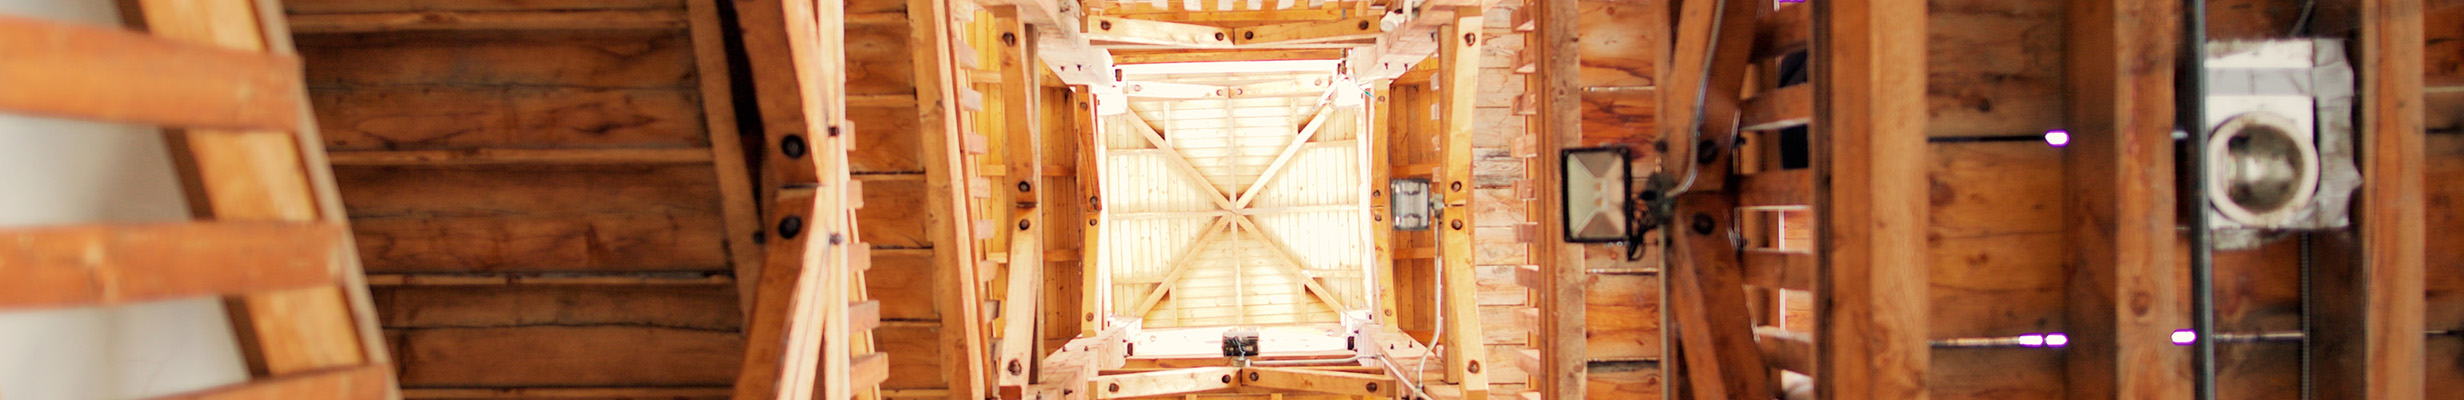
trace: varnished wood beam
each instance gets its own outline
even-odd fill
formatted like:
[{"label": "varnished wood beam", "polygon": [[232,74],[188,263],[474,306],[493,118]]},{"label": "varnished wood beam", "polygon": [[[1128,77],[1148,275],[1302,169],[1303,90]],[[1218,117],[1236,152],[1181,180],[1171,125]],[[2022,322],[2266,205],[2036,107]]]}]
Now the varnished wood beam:
[{"label": "varnished wood beam", "polygon": [[387,365],[378,364],[322,370],[239,384],[197,392],[172,395],[159,398],[167,400],[264,400],[287,399],[335,399],[376,400],[388,397],[388,393],[394,390],[391,380],[392,372]]},{"label": "varnished wood beam", "polygon": [[[1012,202],[1010,212],[1012,230],[1008,236],[1006,296],[1002,300],[1001,322],[1002,336],[996,350],[997,378],[1005,396],[1016,396],[1034,381],[1043,351],[1039,335],[1044,278],[1043,225],[1045,218],[1041,206],[1044,190],[1045,139],[1039,112],[1042,88],[1038,81],[1042,72],[1036,65],[1037,40],[1001,40],[998,62],[1000,66],[1005,150],[1003,155]],[[1037,34],[1036,29],[1022,22],[1015,7],[994,7],[994,28],[1002,38],[1027,38]]]},{"label": "varnished wood beam", "polygon": [[940,351],[951,400],[981,400],[988,394],[983,378],[987,372],[983,355],[988,351],[981,329],[983,304],[977,291],[976,244],[972,236],[971,179],[967,165],[974,162],[968,155],[960,111],[961,91],[968,84],[963,72],[956,69],[957,48],[965,44],[955,42],[951,5],[948,0],[908,0],[913,67],[917,72],[916,104],[922,121],[918,125],[927,173],[927,201],[932,219],[927,233],[934,239],[935,302],[942,315]]},{"label": "varnished wood beam", "polygon": [[[1585,398],[1588,375],[1587,288],[1590,278],[1586,272],[1582,246],[1564,243],[1564,207],[1563,193],[1556,190],[1536,190],[1538,211],[1533,216],[1538,224],[1530,258],[1540,275],[1536,286],[1531,286],[1537,314],[1556,318],[1540,318],[1526,327],[1535,333],[1534,349],[1539,352],[1539,367],[1526,370],[1540,397],[1564,399]],[[1535,0],[1519,11],[1531,19],[1533,34],[1525,34],[1525,50],[1535,61],[1527,92],[1537,106],[1530,123],[1535,169],[1528,173],[1536,184],[1564,183],[1561,150],[1570,145],[1578,145],[1583,133],[1583,114],[1579,27],[1581,12],[1578,0]]]},{"label": "varnished wood beam", "polygon": [[2181,256],[2175,250],[2173,139],[2173,68],[2180,11],[2176,3],[2127,0],[2081,0],[2068,6],[2066,72],[2069,82],[2067,126],[2075,139],[2064,152],[2067,206],[2065,238],[2074,271],[2067,286],[2066,332],[2071,339],[2067,358],[2069,391],[2080,398],[2177,398],[2190,396],[2188,354],[2167,342],[2153,340],[2188,325],[2174,268]]},{"label": "varnished wood beam", "polygon": [[[687,3],[687,15],[695,57],[698,86],[709,144],[707,151],[721,195],[721,214],[727,234],[724,241],[732,268],[740,276],[759,276],[762,260],[762,246],[754,242],[751,232],[763,231],[754,195],[768,191],[757,191],[743,146],[736,113],[735,91],[729,78],[732,74],[724,29],[730,21],[722,21],[716,0],[704,0]],[[740,306],[748,316],[754,303],[756,283],[749,279],[738,284]],[[670,154],[682,158],[692,158],[677,154]]]},{"label": "varnished wood beam", "polygon": [[338,151],[328,154],[332,164],[338,166],[424,166],[447,165],[545,165],[568,164],[687,164],[710,163],[716,159],[712,150],[695,148],[675,148],[671,149],[486,149],[379,151]]},{"label": "varnished wood beam", "polygon": [[1819,277],[1815,286],[1817,343],[1814,365],[1818,395],[1827,399],[1924,399],[1930,361],[1927,331],[1927,222],[1929,213],[1926,144],[1926,24],[1908,22],[1924,20],[1928,10],[1924,3],[1880,0],[1839,0],[1814,3],[1815,116],[1813,136],[1816,232]]},{"label": "varnished wood beam", "polygon": [[1771,397],[1767,366],[1753,343],[1753,322],[1739,267],[1739,249],[1728,239],[1735,226],[1733,197],[1713,193],[1692,193],[1678,198],[1674,216],[1679,223],[1670,242],[1667,289],[1670,293],[1668,307],[1677,322],[1685,370],[1691,390],[1701,398],[1761,399]]},{"label": "varnished wood beam", "polygon": [[0,306],[19,309],[106,305],[199,296],[230,295],[331,285],[338,280],[336,261],[340,259],[346,232],[335,224],[270,222],[226,222],[152,225],[101,225],[0,230],[0,276],[11,277],[0,281]]},{"label": "varnished wood beam", "polygon": [[1292,141],[1279,152],[1257,179],[1247,188],[1241,192],[1233,203],[1233,210],[1244,209],[1257,198],[1257,193],[1267,186],[1299,152],[1301,148],[1317,135],[1319,128],[1324,125],[1334,110],[1330,105],[1322,104],[1309,118],[1306,124],[1292,137]]},{"label": "varnished wood beam", "polygon": [[558,10],[536,11],[431,11],[293,15],[289,18],[292,31],[302,33],[347,33],[466,30],[585,30],[648,29],[682,29],[688,26],[687,18],[676,10],[647,9],[643,10]]},{"label": "varnished wood beam", "polygon": [[2361,112],[2358,120],[2364,185],[2354,219],[2359,224],[2358,235],[2328,240],[2331,257],[2317,272],[2321,311],[2318,354],[2324,370],[2337,371],[2319,376],[2319,393],[2350,398],[2387,399],[2422,399],[2446,394],[2425,393],[2425,331],[2426,185],[2450,185],[2454,182],[2425,182],[2426,146],[2424,99],[2425,37],[2422,0],[2365,0],[2360,2],[2359,64]]},{"label": "varnished wood beam", "polygon": [[1442,257],[1445,321],[1447,380],[1460,384],[1464,400],[1486,399],[1490,381],[1487,372],[1496,366],[1486,366],[1488,353],[1478,313],[1477,284],[1474,278],[1472,229],[1476,226],[1471,209],[1472,189],[1473,138],[1477,128],[1475,106],[1479,86],[1480,42],[1486,36],[1482,31],[1483,19],[1478,8],[1457,9],[1449,22],[1440,30],[1438,70],[1440,108],[1442,171],[1433,188],[1443,199],[1445,218],[1434,228],[1444,237],[1440,240]]},{"label": "varnished wood beam", "polygon": [[1196,62],[1263,61],[1301,60],[1330,60],[1343,58],[1343,49],[1229,49],[1227,50],[1168,50],[1146,51],[1116,51],[1114,55],[1117,65]]}]

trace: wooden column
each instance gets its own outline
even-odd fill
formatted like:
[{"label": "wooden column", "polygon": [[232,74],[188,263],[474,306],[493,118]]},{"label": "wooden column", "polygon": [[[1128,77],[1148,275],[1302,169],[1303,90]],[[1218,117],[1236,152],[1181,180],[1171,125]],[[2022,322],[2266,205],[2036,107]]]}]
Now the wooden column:
[{"label": "wooden column", "polygon": [[2318,271],[2320,358],[2318,390],[2325,398],[2380,399],[2425,399],[2425,200],[2424,61],[2423,1],[2419,0],[2360,0],[2360,76],[2361,112],[2358,127],[2361,146],[2363,182],[2356,222],[2359,236],[2329,239],[2329,256]]},{"label": "wooden column", "polygon": [[1081,201],[1083,223],[1079,259],[1083,284],[1081,288],[1081,337],[1092,337],[1109,328],[1112,316],[1111,307],[1111,281],[1100,239],[1106,218],[1102,193],[1105,126],[1097,110],[1100,99],[1083,85],[1078,92],[1076,108],[1071,111],[1077,121],[1078,133],[1070,139],[1077,141],[1076,167],[1077,193]]},{"label": "wooden column", "polygon": [[1043,291],[1043,213],[1039,208],[1044,182],[1044,142],[1038,109],[1045,97],[1037,78],[1042,72],[1037,64],[1035,31],[1019,19],[1018,7],[993,7],[1000,44],[1001,98],[1004,141],[1007,187],[998,190],[1013,190],[1007,261],[1007,291],[1001,303],[1002,335],[998,348],[998,377],[1005,396],[1015,398],[1019,390],[1032,383],[1038,357],[1042,355],[1039,322]]},{"label": "wooden column", "polygon": [[2069,3],[2066,28],[2067,126],[2074,138],[2063,152],[2066,184],[2065,240],[2071,268],[2065,326],[2069,337],[2067,390],[2071,399],[2156,399],[2190,397],[2189,353],[2166,340],[2172,330],[2189,327],[2183,291],[2177,247],[2172,130],[2175,124],[2173,83],[2180,16],[2177,2],[2134,0],[2080,0]]},{"label": "wooden column", "polygon": [[1401,106],[1386,85],[1377,85],[1362,110],[1369,115],[1370,124],[1362,146],[1368,153],[1367,162],[1363,164],[1369,175],[1370,195],[1372,267],[1381,291],[1377,294],[1379,311],[1376,320],[1393,327],[1402,327],[1397,305],[1398,289],[1403,283],[1396,281],[1395,270],[1393,215],[1391,195],[1391,158],[1389,152],[1393,137],[1404,134],[1393,122],[1392,110]]},{"label": "wooden column", "polygon": [[1544,398],[1583,399],[1588,368],[1586,321],[1586,273],[1581,246],[1564,243],[1564,208],[1562,191],[1550,186],[1563,184],[1561,150],[1569,144],[1578,144],[1582,134],[1582,105],[1577,24],[1579,15],[1578,0],[1532,0],[1535,33],[1526,35],[1525,51],[1533,53],[1535,70],[1527,94],[1537,99],[1539,111],[1530,124],[1536,156],[1530,172],[1537,196],[1537,233],[1529,257],[1543,275],[1540,287],[1533,289],[1539,314],[1541,326],[1527,327],[1538,335],[1536,346],[1540,353],[1541,369],[1530,372],[1533,385]]},{"label": "wooden column", "polygon": [[1814,66],[1815,110],[1812,139],[1819,275],[1816,282],[1817,344],[1815,384],[1822,399],[1924,399],[1928,364],[1926,242],[1928,183],[1926,172],[1926,3],[1891,0],[1835,0],[1815,2]]},{"label": "wooden column", "polygon": [[1437,85],[1443,110],[1439,118],[1442,125],[1442,171],[1433,188],[1443,199],[1445,218],[1434,227],[1439,233],[1443,275],[1445,325],[1442,329],[1446,348],[1447,380],[1461,384],[1465,400],[1485,398],[1488,382],[1485,365],[1487,354],[1478,313],[1477,286],[1474,275],[1473,219],[1470,204],[1472,196],[1472,144],[1475,128],[1475,109],[1480,67],[1479,41],[1483,38],[1481,10],[1473,7],[1456,8],[1454,19],[1440,30]]},{"label": "wooden column", "polygon": [[970,163],[962,120],[962,93],[968,81],[956,67],[957,44],[948,0],[909,0],[907,9],[913,44],[913,66],[916,71],[916,101],[921,121],[918,126],[927,178],[927,202],[932,217],[927,231],[934,244],[935,304],[940,310],[943,371],[949,383],[947,398],[954,400],[977,400],[985,398],[985,355],[987,350],[981,328],[983,321],[978,286],[972,207]]}]

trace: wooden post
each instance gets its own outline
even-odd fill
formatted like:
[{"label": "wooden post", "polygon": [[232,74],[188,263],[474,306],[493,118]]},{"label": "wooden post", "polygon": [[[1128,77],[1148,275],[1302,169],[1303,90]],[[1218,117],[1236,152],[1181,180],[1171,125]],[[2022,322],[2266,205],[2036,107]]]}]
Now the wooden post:
[{"label": "wooden post", "polygon": [[2173,83],[2180,7],[2174,2],[2131,0],[2081,0],[2070,3],[2066,24],[2067,126],[2074,139],[2063,153],[2066,185],[2065,241],[2073,271],[2069,277],[2066,329],[2071,341],[2067,355],[2069,395],[2075,399],[2153,399],[2190,397],[2188,353],[2164,340],[2171,330],[2189,326],[2177,272],[2178,265],[2172,132],[2174,128]]},{"label": "wooden post", "polygon": [[1564,206],[1561,191],[1546,186],[1563,183],[1561,151],[1570,143],[1578,143],[1582,133],[1582,103],[1580,85],[1577,0],[1532,0],[1535,34],[1526,35],[1525,51],[1534,53],[1535,67],[1528,94],[1537,98],[1540,107],[1530,126],[1536,162],[1528,174],[1539,187],[1532,191],[1537,195],[1537,233],[1530,258],[1543,276],[1541,287],[1533,288],[1540,314],[1542,326],[1528,327],[1537,333],[1542,365],[1539,371],[1528,371],[1543,398],[1572,399],[1584,398],[1588,367],[1586,323],[1586,275],[1580,246],[1564,244]]},{"label": "wooden post", "polygon": [[1378,294],[1379,313],[1375,319],[1389,326],[1401,327],[1397,306],[1398,286],[1394,272],[1395,263],[1393,250],[1394,236],[1390,191],[1391,170],[1389,150],[1393,137],[1401,135],[1401,130],[1392,122],[1393,105],[1391,91],[1384,84],[1372,90],[1372,97],[1362,111],[1370,116],[1370,128],[1362,138],[1366,141],[1363,146],[1369,151],[1367,163],[1362,164],[1369,172],[1371,220],[1369,228],[1372,232],[1373,268],[1382,289]]},{"label": "wooden post", "polygon": [[935,303],[941,310],[942,367],[950,386],[947,397],[953,400],[979,400],[985,398],[985,350],[978,285],[972,208],[969,203],[972,195],[965,136],[969,134],[961,123],[961,94],[967,81],[954,63],[957,52],[951,20],[951,6],[947,0],[908,0],[908,15],[913,43],[919,47],[912,52],[916,78],[916,98],[928,186],[927,201],[932,217],[927,234],[932,237],[936,286]]},{"label": "wooden post", "polygon": [[1003,155],[1013,200],[1007,256],[1008,275],[1006,296],[1002,300],[1003,333],[998,349],[998,377],[1005,397],[1019,397],[1017,392],[1033,382],[1041,350],[1038,318],[1041,314],[1043,274],[1042,233],[1043,213],[1039,207],[1043,190],[1044,143],[1037,109],[1043,99],[1035,50],[1034,29],[1020,20],[1018,7],[992,7],[1001,44],[1000,61],[1005,151]]},{"label": "wooden post", "polygon": [[1453,20],[1441,29],[1437,85],[1440,92],[1443,170],[1433,189],[1443,197],[1445,218],[1434,227],[1440,232],[1444,295],[1444,332],[1447,368],[1446,379],[1461,384],[1464,399],[1484,399],[1488,388],[1485,362],[1487,354],[1478,313],[1477,286],[1474,276],[1473,222],[1470,204],[1472,196],[1472,142],[1476,125],[1475,106],[1480,65],[1479,44],[1483,36],[1481,10],[1474,7],[1456,8]]},{"label": "wooden post", "polygon": [[1108,215],[1104,210],[1102,193],[1103,163],[1106,146],[1104,140],[1106,127],[1097,111],[1097,102],[1102,101],[1090,90],[1080,87],[1077,108],[1071,111],[1078,121],[1078,133],[1072,139],[1077,141],[1076,176],[1084,225],[1082,229],[1079,261],[1082,275],[1081,336],[1092,337],[1109,328],[1112,315],[1111,280],[1100,238]]},{"label": "wooden post", "polygon": [[2357,242],[2340,234],[2330,240],[2327,259],[2316,272],[2321,302],[2319,353],[2324,364],[2318,390],[2328,398],[2381,399],[2425,399],[2425,205],[2424,61],[2424,8],[2422,0],[2361,0],[2360,71],[2361,117],[2359,121],[2363,178]]},{"label": "wooden post", "polygon": [[1816,384],[1821,399],[1924,399],[1928,373],[1926,225],[1929,211],[1926,166],[1926,3],[1888,0],[1835,0],[1815,2],[1815,111],[1813,142],[1818,246]]}]

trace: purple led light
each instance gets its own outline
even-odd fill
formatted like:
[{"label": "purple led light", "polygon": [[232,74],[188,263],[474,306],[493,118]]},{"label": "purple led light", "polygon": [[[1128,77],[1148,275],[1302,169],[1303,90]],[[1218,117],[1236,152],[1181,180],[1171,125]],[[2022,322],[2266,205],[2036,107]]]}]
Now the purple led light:
[{"label": "purple led light", "polygon": [[2051,347],[2064,347],[2067,343],[2067,335],[2060,333],[2049,333],[2044,336],[2043,341],[2046,346]]},{"label": "purple led light", "polygon": [[2052,147],[2065,147],[2070,140],[2070,134],[2065,130],[2050,130],[2044,134],[2045,141]]},{"label": "purple led light", "polygon": [[2187,329],[2173,331],[2171,334],[2171,340],[2173,344],[2180,345],[2188,345],[2193,343],[2197,340],[2197,335],[2194,331]]},{"label": "purple led light", "polygon": [[2023,347],[2040,347],[2046,344],[2044,335],[2036,334],[2025,334],[2017,337],[2016,340],[2019,345]]}]

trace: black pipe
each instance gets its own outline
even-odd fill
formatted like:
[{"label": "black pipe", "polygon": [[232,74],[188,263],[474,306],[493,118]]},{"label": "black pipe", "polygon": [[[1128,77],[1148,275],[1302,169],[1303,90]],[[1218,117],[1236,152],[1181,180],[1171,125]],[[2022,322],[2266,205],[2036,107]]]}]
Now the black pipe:
[{"label": "black pipe", "polygon": [[2209,200],[2205,190],[2207,178],[2205,169],[2207,140],[2204,103],[2205,94],[2204,65],[2207,20],[2205,0],[2184,0],[2182,32],[2176,75],[2176,109],[2178,126],[2186,135],[2186,162],[2179,163],[2177,172],[2183,176],[2182,185],[2177,186],[2177,193],[2185,192],[2187,232],[2190,245],[2192,328],[2196,336],[2193,347],[2194,399],[2213,400],[2216,394],[2215,341],[2212,334],[2215,330],[2212,257],[2213,245],[2206,211]]}]

